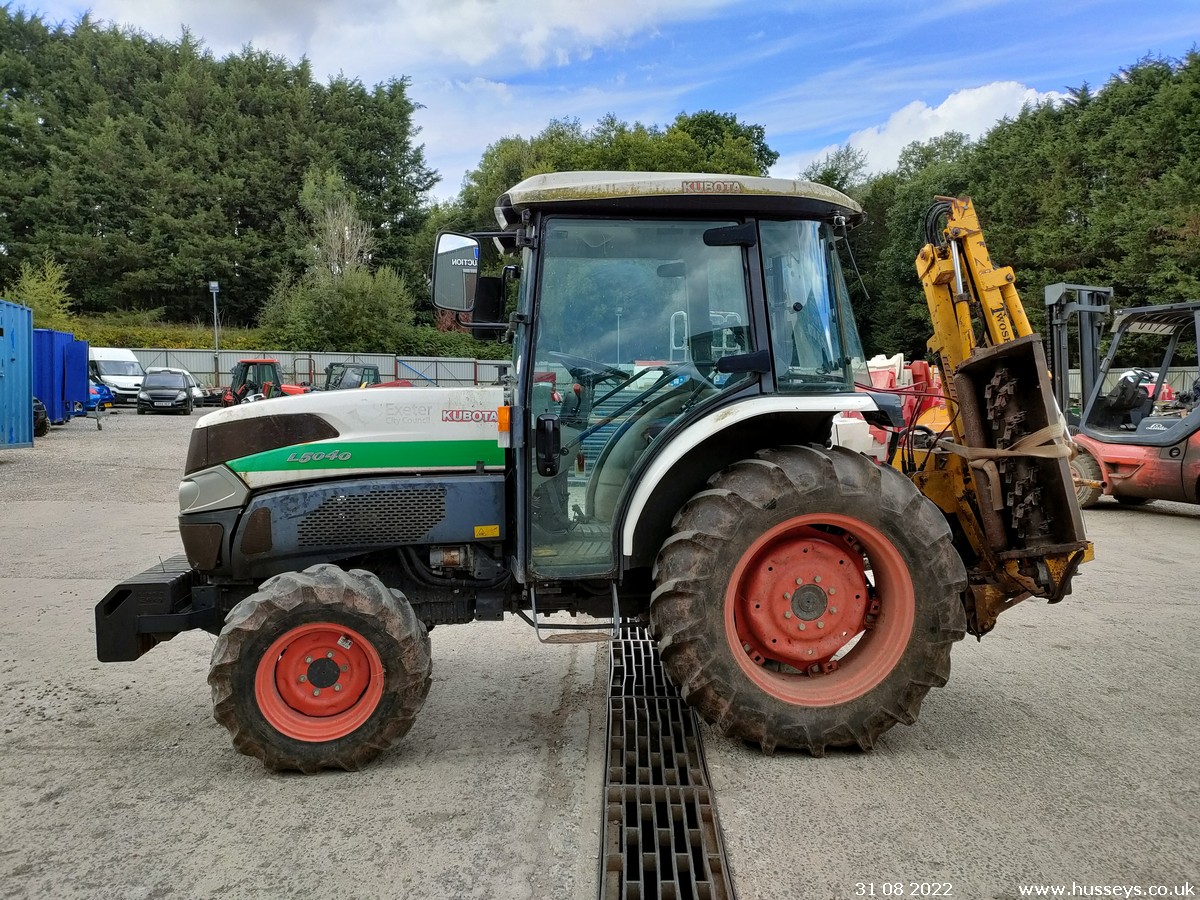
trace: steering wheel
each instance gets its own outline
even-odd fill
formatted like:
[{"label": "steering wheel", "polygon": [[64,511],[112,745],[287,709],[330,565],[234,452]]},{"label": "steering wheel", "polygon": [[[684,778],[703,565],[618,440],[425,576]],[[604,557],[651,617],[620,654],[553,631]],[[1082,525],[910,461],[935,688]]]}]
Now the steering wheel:
[{"label": "steering wheel", "polygon": [[624,380],[629,377],[627,373],[618,368],[580,356],[554,351],[550,351],[546,354],[566,367],[572,376],[581,382],[589,381],[594,384],[609,379]]}]

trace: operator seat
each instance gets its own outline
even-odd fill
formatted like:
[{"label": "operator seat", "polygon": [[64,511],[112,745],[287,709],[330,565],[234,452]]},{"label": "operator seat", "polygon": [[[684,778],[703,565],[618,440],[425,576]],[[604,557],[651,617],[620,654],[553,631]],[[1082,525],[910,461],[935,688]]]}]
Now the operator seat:
[{"label": "operator seat", "polygon": [[1106,396],[1103,405],[1104,412],[1103,426],[1113,428],[1135,428],[1148,411],[1149,394],[1146,388],[1130,378],[1121,378]]}]

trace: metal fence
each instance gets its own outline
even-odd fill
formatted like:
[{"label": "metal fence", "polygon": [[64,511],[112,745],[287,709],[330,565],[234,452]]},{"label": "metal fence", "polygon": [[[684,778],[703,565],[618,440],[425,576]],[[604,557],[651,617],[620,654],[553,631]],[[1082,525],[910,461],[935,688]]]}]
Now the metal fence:
[{"label": "metal fence", "polygon": [[[1177,392],[1192,390],[1193,386],[1200,374],[1196,367],[1172,367],[1167,370],[1166,382]],[[1088,398],[1081,398],[1081,375],[1079,369],[1072,369],[1069,373],[1069,393],[1072,401],[1082,403]],[[1104,379],[1104,391],[1110,390],[1124,373],[1130,369],[1119,366],[1114,366]]]},{"label": "metal fence", "polygon": [[[503,369],[512,365],[508,360],[477,360],[466,358],[400,357],[387,354],[355,354],[281,351],[265,351],[257,354],[245,351],[222,351],[214,368],[214,351],[194,349],[133,349],[143,367],[166,366],[188,369],[200,381],[214,386],[227,384],[232,367],[243,358],[269,358],[278,360],[282,373],[289,383],[323,383],[325,366],[334,362],[353,362],[377,365],[384,380],[406,379],[416,385],[448,387],[495,383]],[[1195,367],[1174,367],[1168,370],[1167,382],[1177,391],[1191,390],[1200,373]],[[1080,370],[1072,369],[1069,374],[1070,396],[1080,402]],[[1115,367],[1105,379],[1105,390],[1110,389],[1126,369]]]},{"label": "metal fence", "polygon": [[161,366],[187,369],[202,383],[215,386],[228,384],[233,367],[240,359],[261,358],[278,360],[285,382],[296,384],[323,384],[325,367],[333,362],[346,362],[376,365],[383,380],[405,379],[416,385],[449,387],[494,383],[500,376],[501,368],[510,366],[510,361],[494,360],[485,361],[463,358],[399,357],[387,354],[360,354],[276,351],[251,352],[245,351],[220,351],[217,355],[211,350],[136,348],[132,350],[144,367]]}]

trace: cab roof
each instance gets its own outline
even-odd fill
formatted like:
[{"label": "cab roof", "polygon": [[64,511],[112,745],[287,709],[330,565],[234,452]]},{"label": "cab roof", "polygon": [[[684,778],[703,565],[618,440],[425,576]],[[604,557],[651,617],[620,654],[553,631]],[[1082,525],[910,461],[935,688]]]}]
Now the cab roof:
[{"label": "cab roof", "polygon": [[534,175],[511,188],[497,201],[496,216],[501,228],[519,223],[522,210],[602,213],[645,212],[752,215],[830,220],[841,215],[851,227],[863,221],[862,206],[839,191],[810,181],[741,175],[690,173],[582,171]]}]

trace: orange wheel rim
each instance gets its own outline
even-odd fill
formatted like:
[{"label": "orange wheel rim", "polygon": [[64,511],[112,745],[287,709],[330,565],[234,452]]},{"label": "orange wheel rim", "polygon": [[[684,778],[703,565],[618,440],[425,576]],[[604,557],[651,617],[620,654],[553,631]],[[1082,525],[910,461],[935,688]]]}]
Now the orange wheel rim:
[{"label": "orange wheel rim", "polygon": [[269,724],[287,737],[306,742],[326,742],[346,736],[364,724],[378,707],[383,694],[384,672],[381,658],[373,645],[354,630],[330,622],[314,622],[290,629],[273,642],[261,659],[256,671],[255,694],[259,709]]},{"label": "orange wheel rim", "polygon": [[911,637],[915,615],[915,595],[907,566],[895,545],[877,529],[853,517],[829,514],[809,514],[786,520],[759,536],[738,560],[725,595],[724,614],[726,635],[740,668],[759,687],[773,697],[796,705],[820,707],[839,705],[861,696],[882,682],[900,660]]}]

